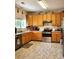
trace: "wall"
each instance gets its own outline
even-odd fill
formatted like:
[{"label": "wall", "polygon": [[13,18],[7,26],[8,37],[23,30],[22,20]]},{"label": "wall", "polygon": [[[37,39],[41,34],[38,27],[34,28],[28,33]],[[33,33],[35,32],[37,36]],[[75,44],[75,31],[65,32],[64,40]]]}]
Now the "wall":
[{"label": "wall", "polygon": [[[18,18],[19,18],[23,20],[26,20],[26,19],[27,12],[24,10],[20,8],[15,7],[15,21],[17,17]],[[17,28],[17,31],[25,31],[27,29],[25,28]],[[26,25],[27,25],[27,21],[26,21]],[[20,10],[19,11],[19,12],[16,11]]]},{"label": "wall", "polygon": [[[15,18],[24,18],[22,19],[26,18],[27,13],[25,13],[27,12],[20,8],[15,8]],[[17,12],[18,11],[20,12]]]}]

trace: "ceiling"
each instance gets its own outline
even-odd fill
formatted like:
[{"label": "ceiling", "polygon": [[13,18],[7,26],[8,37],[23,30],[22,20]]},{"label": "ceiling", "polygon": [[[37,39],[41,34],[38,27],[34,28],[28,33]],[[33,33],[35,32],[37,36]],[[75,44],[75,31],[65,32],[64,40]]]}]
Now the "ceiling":
[{"label": "ceiling", "polygon": [[[26,10],[27,11],[45,11],[58,10],[64,10],[64,0],[46,0],[46,4],[47,2],[48,9],[44,9],[36,2],[39,0],[15,0],[15,6],[20,7]],[[22,5],[21,2],[24,2]]]}]

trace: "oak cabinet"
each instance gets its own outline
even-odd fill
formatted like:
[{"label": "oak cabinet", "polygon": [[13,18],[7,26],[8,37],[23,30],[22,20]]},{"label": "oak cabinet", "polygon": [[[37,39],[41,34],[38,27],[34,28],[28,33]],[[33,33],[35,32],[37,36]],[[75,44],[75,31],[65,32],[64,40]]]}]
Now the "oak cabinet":
[{"label": "oak cabinet", "polygon": [[45,13],[47,14],[43,14],[43,21],[51,21],[52,18],[52,14],[50,13]]},{"label": "oak cabinet", "polygon": [[37,15],[37,24],[38,26],[42,26],[43,24],[43,16],[41,15]]},{"label": "oak cabinet", "polygon": [[61,26],[61,18],[60,13],[57,13],[56,16],[56,26]]},{"label": "oak cabinet", "polygon": [[42,39],[42,32],[32,32],[32,40],[39,41],[43,40]]},{"label": "oak cabinet", "polygon": [[46,21],[47,19],[47,15],[45,14],[43,14],[43,21]]},{"label": "oak cabinet", "polygon": [[61,22],[64,16],[64,13],[49,13],[45,14],[36,14],[28,15],[28,25],[31,26],[31,25],[42,26],[43,25],[43,21],[52,21],[52,25],[55,26],[61,26]]},{"label": "oak cabinet", "polygon": [[64,12],[61,12],[61,20],[63,20],[64,14]]},{"label": "oak cabinet", "polygon": [[51,16],[52,20],[52,25],[55,26],[56,26],[56,14],[52,14],[52,18]]},{"label": "oak cabinet", "polygon": [[51,21],[52,17],[52,14],[51,13],[47,13],[46,16],[47,16],[46,20],[49,21]]},{"label": "oak cabinet", "polygon": [[52,15],[52,25],[55,26],[61,26],[61,17],[60,13],[55,13],[53,14]]},{"label": "oak cabinet", "polygon": [[33,15],[33,25],[36,25],[37,27],[37,15]]},{"label": "oak cabinet", "polygon": [[28,33],[23,33],[22,36],[22,44],[28,43],[31,39],[31,33],[30,32]]},{"label": "oak cabinet", "polygon": [[28,21],[28,25],[30,26],[33,25],[33,16],[32,15],[28,15],[26,20]]},{"label": "oak cabinet", "polygon": [[61,32],[53,32],[52,35],[52,41],[55,42],[60,42],[61,36]]}]

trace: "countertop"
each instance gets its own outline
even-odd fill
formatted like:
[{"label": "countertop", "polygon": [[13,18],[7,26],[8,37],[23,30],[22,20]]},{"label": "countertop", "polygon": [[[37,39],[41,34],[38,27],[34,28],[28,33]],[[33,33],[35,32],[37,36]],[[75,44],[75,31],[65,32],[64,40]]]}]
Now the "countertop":
[{"label": "countertop", "polygon": [[[17,35],[18,35],[30,32],[43,32],[41,31],[23,31],[25,32],[21,32],[14,34]],[[62,32],[60,31],[51,31],[54,32]]]},{"label": "countertop", "polygon": [[15,34],[15,35],[19,35],[24,33],[33,32],[43,32],[41,31],[23,31],[25,32],[20,32]]}]

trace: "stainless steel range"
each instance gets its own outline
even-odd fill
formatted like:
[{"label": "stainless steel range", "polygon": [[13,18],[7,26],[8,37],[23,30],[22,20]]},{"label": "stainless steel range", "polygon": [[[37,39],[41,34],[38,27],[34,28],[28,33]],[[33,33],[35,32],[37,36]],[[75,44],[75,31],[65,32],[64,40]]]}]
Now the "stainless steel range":
[{"label": "stainless steel range", "polygon": [[43,41],[46,42],[51,42],[52,34],[52,21],[43,21],[44,30],[42,32]]},{"label": "stainless steel range", "polygon": [[42,31],[42,36],[45,37],[51,37],[52,35],[52,30],[44,29],[43,33]]},{"label": "stainless steel range", "polygon": [[52,29],[46,28],[42,31],[43,42],[51,42],[52,34]]}]

